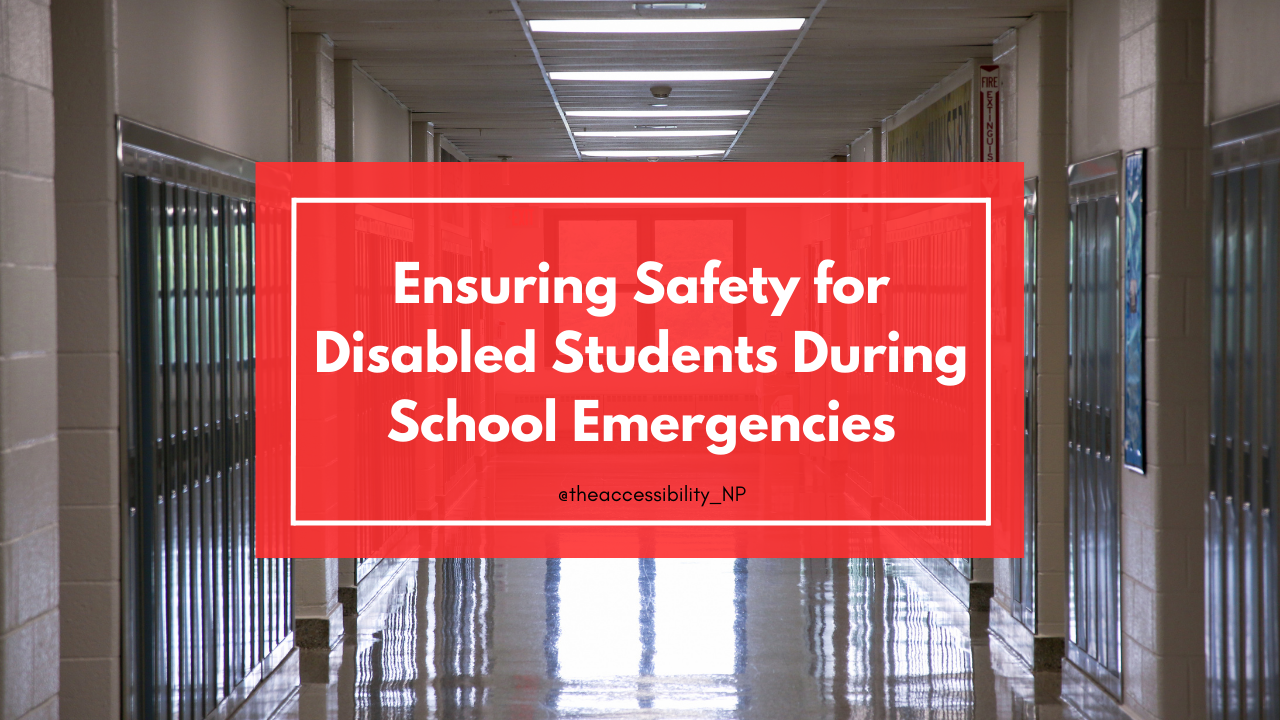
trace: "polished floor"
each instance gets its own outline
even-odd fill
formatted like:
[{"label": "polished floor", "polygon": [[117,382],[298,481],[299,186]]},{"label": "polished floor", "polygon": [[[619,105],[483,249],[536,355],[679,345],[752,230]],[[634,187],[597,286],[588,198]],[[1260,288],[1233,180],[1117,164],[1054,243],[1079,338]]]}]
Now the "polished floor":
[{"label": "polished floor", "polygon": [[846,719],[1079,718],[1057,699],[1062,682],[1056,673],[1031,674],[999,641],[989,640],[985,614],[972,615],[911,560],[452,560],[411,561],[390,572],[384,585],[334,652],[294,656],[235,717],[241,720],[271,717],[285,720],[530,718],[821,718]]}]

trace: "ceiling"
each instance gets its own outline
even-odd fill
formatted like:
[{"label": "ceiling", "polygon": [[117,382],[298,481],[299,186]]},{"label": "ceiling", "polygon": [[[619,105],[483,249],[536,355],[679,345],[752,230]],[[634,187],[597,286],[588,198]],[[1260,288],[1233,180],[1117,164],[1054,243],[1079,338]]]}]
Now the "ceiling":
[{"label": "ceiling", "polygon": [[[668,109],[750,109],[760,106],[725,159],[739,161],[812,161],[829,159],[873,125],[924,92],[971,57],[990,53],[991,41],[1038,10],[1063,10],[1068,0],[829,0],[819,11],[762,103],[768,80],[673,83]],[[338,58],[353,59],[415,113],[415,119],[426,119],[473,160],[572,161],[578,157],[511,0],[298,0],[291,11],[293,32],[324,32],[334,41]],[[653,34],[532,33],[547,71],[618,70],[777,70],[802,31],[777,32]],[[525,19],[660,17],[810,17],[819,0],[707,0],[703,10],[636,10],[633,3],[614,0],[518,0]],[[555,81],[551,81],[563,110],[653,109],[652,82]],[[568,117],[573,131],[632,130],[637,126],[674,125],[680,130],[713,129],[740,130],[746,117],[651,120]],[[735,138],[592,138],[577,138],[579,150],[726,149]]]}]

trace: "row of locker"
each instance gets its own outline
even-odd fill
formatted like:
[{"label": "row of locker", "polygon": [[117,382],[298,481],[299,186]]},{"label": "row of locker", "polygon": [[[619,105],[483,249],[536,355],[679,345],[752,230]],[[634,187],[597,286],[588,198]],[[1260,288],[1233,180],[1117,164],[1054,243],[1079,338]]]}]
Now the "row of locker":
[{"label": "row of locker", "polygon": [[[1256,117],[1214,128],[1207,240],[1210,400],[1207,444],[1210,468],[1205,487],[1205,585],[1206,661],[1211,718],[1274,718],[1280,711],[1280,563],[1275,515],[1278,485],[1275,457],[1278,425],[1277,375],[1280,369],[1280,125],[1273,116],[1260,128]],[[1125,222],[1121,199],[1126,192],[1122,156],[1116,154],[1071,166],[1068,177],[1067,490],[1067,658],[1116,696],[1122,697],[1122,654],[1120,489],[1125,390],[1132,392],[1133,368],[1127,370],[1123,302],[1141,303],[1141,293],[1124,282]],[[1034,632],[1036,627],[1036,502],[1039,440],[1037,432],[1039,201],[1035,179],[1025,187],[1024,283],[1025,559],[1011,563],[1013,615]],[[1145,406],[1135,414],[1143,426]]]}]

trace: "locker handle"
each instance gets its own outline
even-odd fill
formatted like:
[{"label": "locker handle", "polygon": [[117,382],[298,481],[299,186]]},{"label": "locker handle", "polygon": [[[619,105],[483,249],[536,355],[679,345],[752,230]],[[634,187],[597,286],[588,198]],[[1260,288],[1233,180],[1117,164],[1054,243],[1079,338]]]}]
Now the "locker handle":
[{"label": "locker handle", "polygon": [[1085,452],[1092,452],[1095,442],[1094,434],[1095,430],[1094,414],[1091,403],[1084,403],[1081,409],[1082,421],[1083,425],[1082,432],[1082,442]]},{"label": "locker handle", "polygon": [[1251,456],[1251,442],[1247,440],[1242,442],[1242,476],[1241,497],[1243,502],[1247,505],[1253,500],[1253,484]]},{"label": "locker handle", "polygon": [[1271,470],[1271,445],[1263,445],[1261,452],[1261,473],[1260,480],[1263,486],[1262,499],[1262,509],[1266,511],[1271,509],[1273,500],[1272,496],[1275,483]]},{"label": "locker handle", "polygon": [[1102,435],[1104,426],[1101,406],[1092,406],[1090,421],[1091,421],[1090,449],[1096,457],[1102,457],[1103,441]]},{"label": "locker handle", "polygon": [[1209,440],[1209,465],[1210,471],[1209,475],[1210,485],[1210,494],[1216,494],[1219,485],[1218,466],[1218,454],[1219,456],[1217,437],[1216,433],[1210,433]]},{"label": "locker handle", "polygon": [[1224,451],[1225,457],[1223,477],[1224,481],[1224,499],[1229,502],[1232,500],[1235,494],[1233,437],[1227,436],[1224,442]]},{"label": "locker handle", "polygon": [[1075,402],[1069,398],[1067,409],[1067,424],[1066,433],[1068,449],[1074,449],[1075,445],[1075,429],[1076,425],[1075,414]]},{"label": "locker handle", "polygon": [[1076,421],[1076,425],[1075,429],[1076,435],[1076,449],[1082,451],[1087,441],[1087,426],[1084,413],[1083,404],[1077,400],[1074,410]]},{"label": "locker handle", "polygon": [[1105,413],[1103,445],[1105,449],[1105,458],[1109,460],[1112,455],[1112,425],[1111,410],[1107,409]]}]

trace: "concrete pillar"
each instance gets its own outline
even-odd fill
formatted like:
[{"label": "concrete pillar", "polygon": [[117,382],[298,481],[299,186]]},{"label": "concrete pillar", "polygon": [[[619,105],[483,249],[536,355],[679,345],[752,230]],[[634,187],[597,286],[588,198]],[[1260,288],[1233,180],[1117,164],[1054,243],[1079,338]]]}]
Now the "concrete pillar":
[{"label": "concrete pillar", "polygon": [[330,648],[343,634],[342,606],[338,599],[339,560],[330,558],[298,559],[293,562],[293,580],[295,623],[295,646],[306,649]]},{"label": "concrete pillar", "polygon": [[333,60],[333,82],[334,86],[333,103],[335,160],[339,162],[353,162],[355,158],[355,133],[354,82],[357,71],[354,60]]},{"label": "concrete pillar", "polygon": [[336,160],[335,95],[333,44],[326,35],[315,33],[294,33],[292,37],[292,90],[294,103],[292,160],[303,162],[326,162]]},{"label": "concrete pillar", "polygon": [[1033,628],[1022,627],[1010,614],[1011,578],[1008,561],[996,561],[996,594],[991,619],[991,627],[1036,670],[1050,670],[1060,667],[1064,648],[1066,605],[1065,566],[1065,408],[1067,264],[1065,156],[1066,146],[1066,13],[1039,13],[996,43],[995,60],[1002,68],[1002,159],[1024,162],[1025,177],[1036,179],[1038,200],[1037,311],[1037,513],[1027,521],[1036,523],[1035,584],[1036,621]]},{"label": "concrete pillar", "polygon": [[57,363],[53,118],[50,11],[48,3],[35,0],[1,0],[0,16],[8,42],[0,46],[0,586],[0,717],[55,718],[59,713],[58,473],[59,469]]},{"label": "concrete pillar", "polygon": [[1120,4],[1119,142],[1124,151],[1147,147],[1146,226],[1146,364],[1148,463],[1145,476],[1124,469],[1121,480],[1122,573],[1124,700],[1136,715],[1157,718],[1196,718],[1205,714],[1203,521],[1207,460],[1208,382],[1207,256],[1205,224],[1204,73],[1205,3],[1198,0],[1122,0]]},{"label": "concrete pillar", "polygon": [[434,123],[426,121],[413,121],[411,127],[411,144],[412,162],[429,162],[438,160],[436,151]]},{"label": "concrete pillar", "polygon": [[57,164],[58,375],[59,396],[62,626],[64,636],[76,640],[61,647],[61,706],[64,717],[119,718],[121,703],[121,522],[119,276],[116,134],[117,92],[114,0],[74,0],[52,4],[54,82],[57,89],[54,122]]},{"label": "concrete pillar", "polygon": [[1054,665],[1060,663],[1066,618],[1065,490],[1067,297],[1067,196],[1066,175],[1067,18],[1065,13],[1042,13],[1034,16],[1020,36],[1025,60],[1019,86],[1029,102],[1019,102],[1019,155],[1028,177],[1038,177],[1037,334],[1037,428],[1038,432],[1036,585],[1037,591],[1036,666],[1053,654]]},{"label": "concrete pillar", "polygon": [[[326,35],[314,33],[297,33],[292,35],[292,86],[294,105],[292,157],[294,161],[334,161],[337,155],[335,66],[333,44]],[[328,648],[343,635],[342,606],[339,600],[339,560],[331,558],[295,559],[293,574],[295,617],[295,645],[305,649]],[[347,73],[347,107],[350,112],[350,77],[351,63],[344,64]]]},{"label": "concrete pillar", "polygon": [[1121,659],[1124,706],[1135,717],[1168,719],[1201,717],[1205,714],[1203,516],[1207,473],[1208,365],[1204,191],[1206,179],[1204,140],[1204,3],[1196,0],[1076,0],[1071,14],[1070,160],[1077,161],[1109,152],[1146,148],[1146,282],[1145,313],[1147,474],[1123,470],[1120,477],[1121,545]]}]

